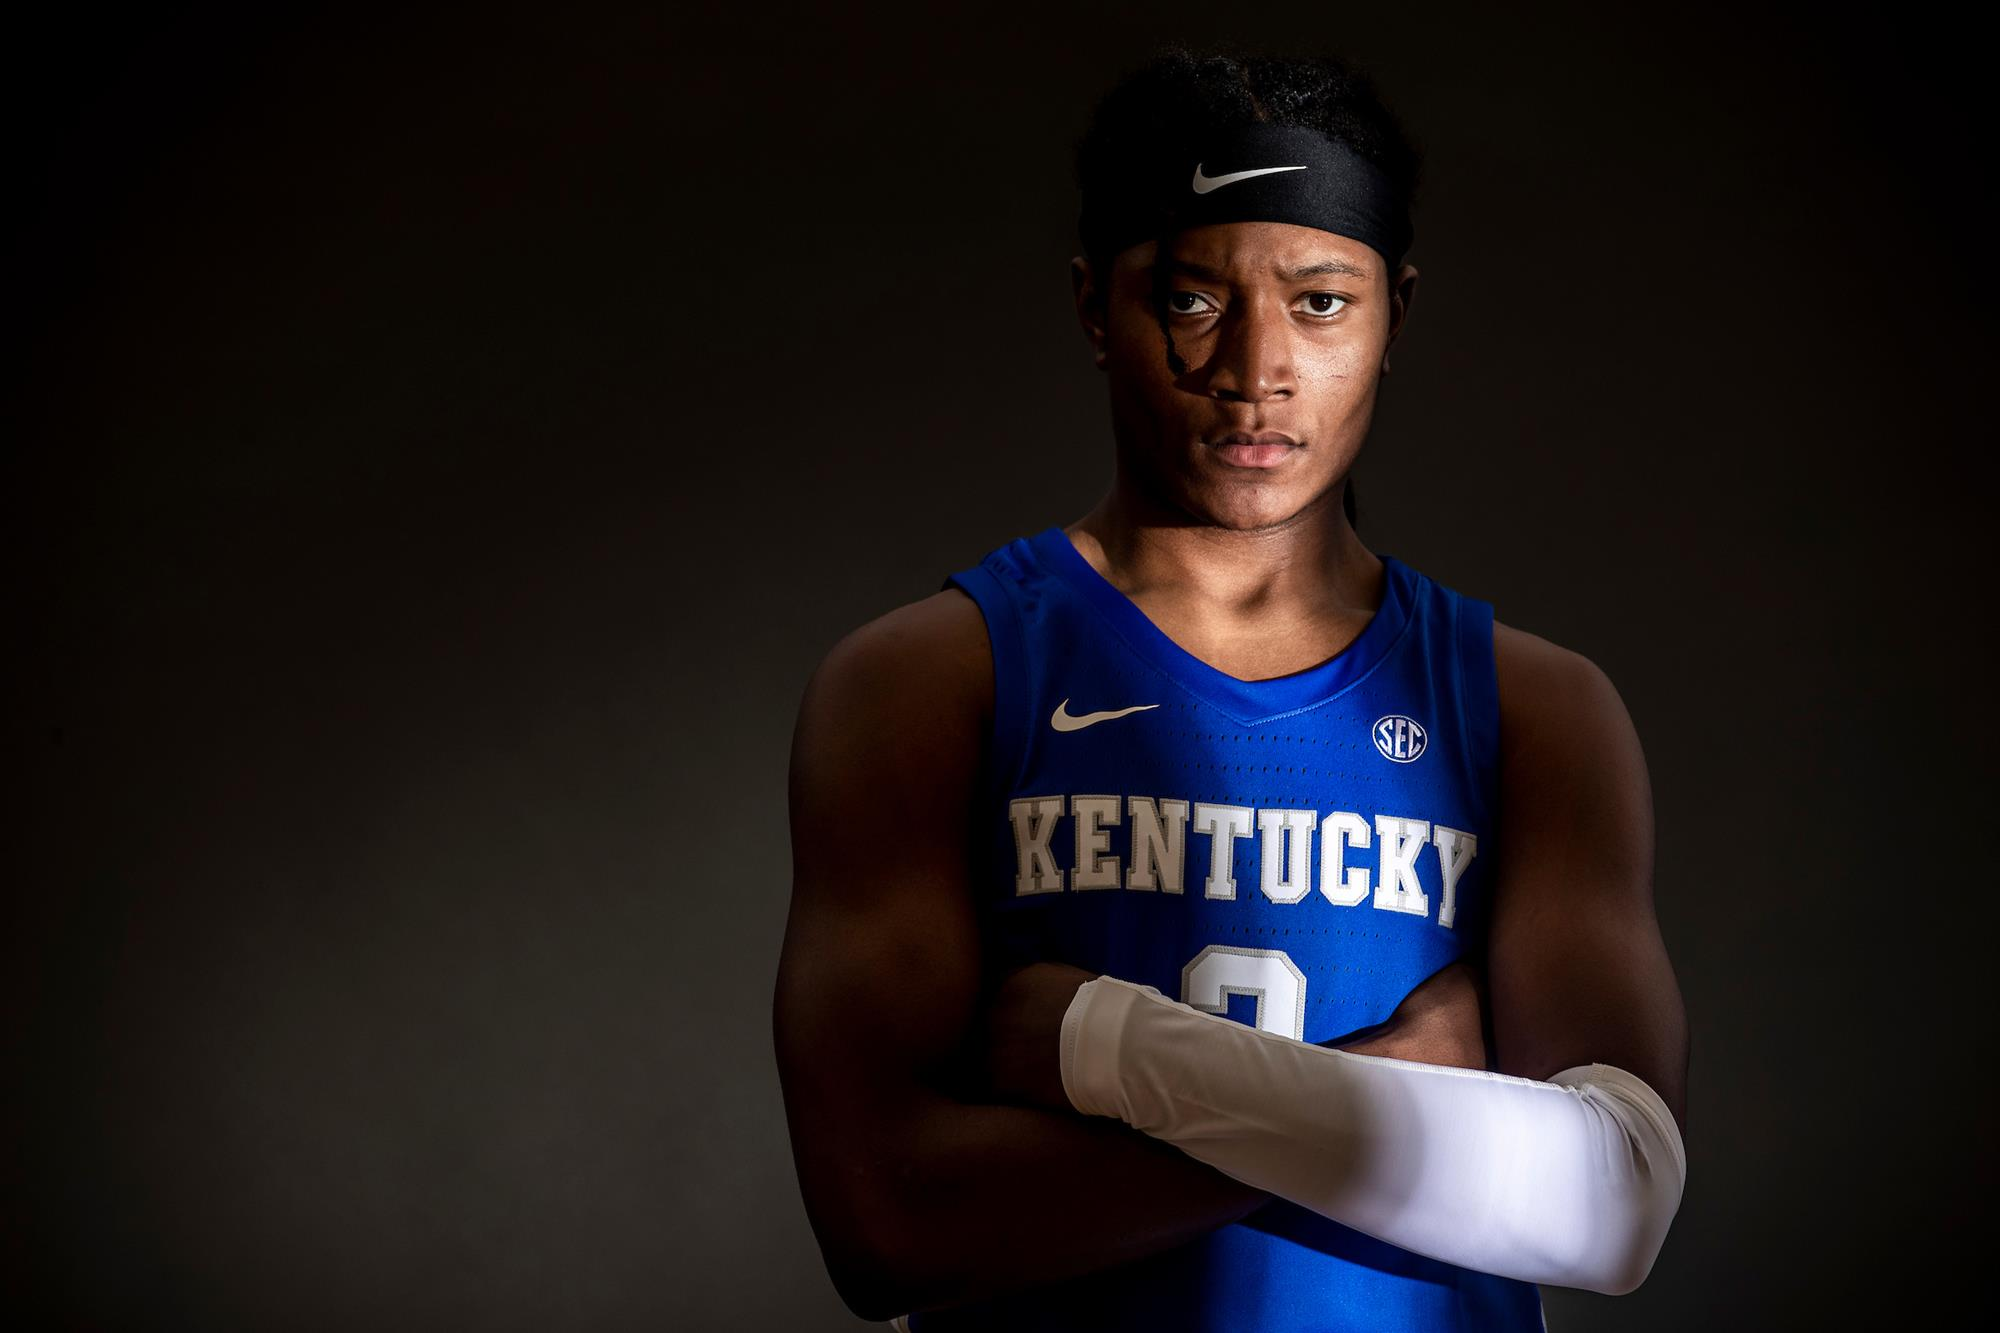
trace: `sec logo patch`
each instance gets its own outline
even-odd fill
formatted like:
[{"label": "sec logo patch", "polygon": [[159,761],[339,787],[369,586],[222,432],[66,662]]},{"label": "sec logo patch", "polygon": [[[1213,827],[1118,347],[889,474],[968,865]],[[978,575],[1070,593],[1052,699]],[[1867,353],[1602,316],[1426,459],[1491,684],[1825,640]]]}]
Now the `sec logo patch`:
[{"label": "sec logo patch", "polygon": [[1421,756],[1427,745],[1427,731],[1419,722],[1405,715],[1391,714],[1378,719],[1373,725],[1372,734],[1376,748],[1386,758],[1399,763],[1409,763]]}]

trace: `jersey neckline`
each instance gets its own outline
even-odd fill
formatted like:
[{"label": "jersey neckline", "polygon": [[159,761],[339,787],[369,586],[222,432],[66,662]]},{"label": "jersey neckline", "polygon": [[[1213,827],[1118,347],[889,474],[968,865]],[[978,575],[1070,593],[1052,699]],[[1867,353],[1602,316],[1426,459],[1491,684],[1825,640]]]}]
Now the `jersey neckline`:
[{"label": "jersey neckline", "polygon": [[1335,656],[1311,668],[1270,679],[1250,681],[1228,674],[1195,656],[1164,632],[1123,592],[1108,580],[1078,551],[1061,525],[1052,525],[1029,539],[1029,546],[1043,565],[1079,594],[1132,649],[1177,682],[1245,725],[1300,711],[1331,699],[1365,677],[1382,659],[1410,622],[1420,574],[1391,554],[1373,551],[1386,567],[1382,603],[1361,633]]}]

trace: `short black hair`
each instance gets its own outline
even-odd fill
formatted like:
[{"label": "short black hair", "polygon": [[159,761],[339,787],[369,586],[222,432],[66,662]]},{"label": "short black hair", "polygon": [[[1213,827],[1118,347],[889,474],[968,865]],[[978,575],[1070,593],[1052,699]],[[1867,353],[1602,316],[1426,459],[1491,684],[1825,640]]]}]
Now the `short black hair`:
[{"label": "short black hair", "polygon": [[[1366,74],[1338,55],[1257,54],[1234,48],[1198,49],[1176,43],[1159,48],[1125,74],[1095,105],[1088,127],[1073,149],[1076,186],[1087,197],[1113,179],[1117,165],[1156,155],[1163,144],[1182,143],[1212,131],[1255,122],[1309,127],[1347,146],[1383,171],[1405,208],[1413,214],[1422,178],[1422,152]],[[1084,256],[1101,284],[1108,276],[1114,255],[1089,253]],[[1343,499],[1350,525],[1358,520],[1351,475]],[[1156,282],[1158,314],[1167,332],[1164,281]],[[1182,369],[1168,333],[1168,356],[1177,373]]]}]

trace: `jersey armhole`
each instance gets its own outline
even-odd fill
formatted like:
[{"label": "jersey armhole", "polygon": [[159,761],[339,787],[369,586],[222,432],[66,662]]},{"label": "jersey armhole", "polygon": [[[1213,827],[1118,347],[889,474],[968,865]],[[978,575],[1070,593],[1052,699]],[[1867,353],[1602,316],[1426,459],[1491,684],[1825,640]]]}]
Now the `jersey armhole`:
[{"label": "jersey armhole", "polygon": [[1491,603],[1462,595],[1456,595],[1457,652],[1453,655],[1458,665],[1461,733],[1465,738],[1465,757],[1472,789],[1485,808],[1482,813],[1490,821],[1496,818],[1499,795],[1499,697],[1494,639],[1494,615]]},{"label": "jersey armhole", "polygon": [[998,577],[983,564],[950,574],[940,586],[940,590],[956,586],[973,598],[980,609],[987,629],[994,673],[994,694],[990,759],[986,779],[990,795],[1003,797],[1014,788],[1025,762],[1026,638],[1016,606]]}]

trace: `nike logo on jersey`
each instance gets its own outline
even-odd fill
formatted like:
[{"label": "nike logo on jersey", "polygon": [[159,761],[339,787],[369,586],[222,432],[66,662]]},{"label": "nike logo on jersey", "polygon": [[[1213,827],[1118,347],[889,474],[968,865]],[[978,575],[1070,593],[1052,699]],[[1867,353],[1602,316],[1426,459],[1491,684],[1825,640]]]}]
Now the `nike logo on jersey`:
[{"label": "nike logo on jersey", "polygon": [[1052,728],[1059,732],[1075,731],[1101,722],[1125,716],[1132,713],[1158,707],[1158,704],[1133,706],[1122,709],[1093,712],[1078,716],[1072,715],[1066,710],[1069,699],[1064,699],[1050,718]]},{"label": "nike logo on jersey", "polygon": [[1198,194],[1204,194],[1232,183],[1251,178],[1275,173],[1307,169],[1304,165],[1276,167],[1241,171],[1210,177],[1204,175],[1201,164],[1197,164],[1192,181],[1192,190]]}]

